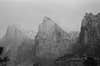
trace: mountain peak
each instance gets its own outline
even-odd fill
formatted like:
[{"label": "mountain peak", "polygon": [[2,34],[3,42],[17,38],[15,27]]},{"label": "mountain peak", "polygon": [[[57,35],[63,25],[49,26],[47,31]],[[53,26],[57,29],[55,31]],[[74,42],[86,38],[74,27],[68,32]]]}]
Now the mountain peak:
[{"label": "mountain peak", "polygon": [[[62,28],[51,19],[47,17],[44,17],[43,21],[39,26],[39,28],[37,34],[35,38],[35,45],[36,43],[39,49],[35,51],[37,51],[37,54],[35,55],[42,57],[48,58],[53,57],[53,58],[56,57],[60,56],[61,53],[63,55],[66,51],[66,46],[68,47],[70,42],[69,38],[70,38],[69,34],[65,32]],[[65,44],[67,43],[68,45]],[[41,47],[41,51],[40,49]],[[60,49],[61,48],[63,49]]]},{"label": "mountain peak", "polygon": [[43,21],[43,25],[44,23],[47,24],[55,24],[53,20],[50,18],[46,16],[44,16]]},{"label": "mountain peak", "polygon": [[13,39],[15,37],[22,36],[23,34],[23,32],[19,29],[19,25],[9,25],[6,31],[6,33],[4,37],[7,39]]},{"label": "mountain peak", "polygon": [[[43,32],[47,33],[52,32],[54,28],[53,28],[55,24],[53,20],[50,18],[46,16],[43,18],[43,22],[39,25],[39,30],[40,34],[41,32],[45,33]],[[51,30],[51,31],[50,32],[50,30]]]},{"label": "mountain peak", "polygon": [[43,21],[44,22],[52,21],[52,19],[46,16],[44,16]]},{"label": "mountain peak", "polygon": [[16,25],[15,25],[9,25],[7,29],[7,31],[19,30],[18,29]]},{"label": "mountain peak", "polygon": [[[42,23],[39,25],[38,33],[39,37],[45,38],[49,37],[49,38],[53,37],[51,38],[55,37],[52,35],[58,35],[56,34],[57,32],[62,33],[60,34],[64,36],[65,37],[64,35],[67,34],[63,29],[50,18],[45,16]],[[63,35],[63,33],[64,33],[64,34]]]}]

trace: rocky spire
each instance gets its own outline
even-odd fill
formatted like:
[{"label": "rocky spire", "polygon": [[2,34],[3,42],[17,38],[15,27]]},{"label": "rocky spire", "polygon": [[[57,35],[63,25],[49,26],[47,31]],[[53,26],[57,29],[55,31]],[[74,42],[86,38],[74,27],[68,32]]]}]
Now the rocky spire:
[{"label": "rocky spire", "polygon": [[[81,46],[85,48],[84,50],[84,52],[85,52],[89,55],[100,55],[95,53],[99,50],[98,47],[100,47],[100,19],[97,18],[100,18],[99,14],[94,15],[91,13],[87,13],[83,19],[82,23],[81,28],[79,39],[79,44],[80,42]],[[87,46],[89,48],[86,49]],[[91,50],[93,51],[90,51]],[[92,54],[92,52],[93,52],[93,53]]]}]

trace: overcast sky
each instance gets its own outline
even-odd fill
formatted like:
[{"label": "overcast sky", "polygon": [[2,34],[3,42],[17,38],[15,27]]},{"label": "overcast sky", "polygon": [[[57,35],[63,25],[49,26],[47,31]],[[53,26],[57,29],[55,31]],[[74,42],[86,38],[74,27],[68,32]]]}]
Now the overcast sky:
[{"label": "overcast sky", "polygon": [[100,12],[100,0],[0,0],[0,32],[3,32],[6,28],[8,25],[15,24],[19,24],[26,30],[36,30],[36,29],[38,26],[42,21],[44,16],[48,16],[49,17],[62,27],[63,29],[67,31],[68,30],[75,30],[79,31],[80,29],[82,19],[84,16],[86,12],[91,12],[95,13]]}]

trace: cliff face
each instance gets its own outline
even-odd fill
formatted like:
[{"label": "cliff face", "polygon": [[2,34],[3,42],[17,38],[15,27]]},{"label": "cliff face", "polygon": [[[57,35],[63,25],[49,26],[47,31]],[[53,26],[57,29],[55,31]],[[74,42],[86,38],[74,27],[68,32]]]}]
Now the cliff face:
[{"label": "cliff face", "polygon": [[83,48],[82,51],[84,54],[89,55],[96,56],[100,56],[100,52],[99,54],[100,48],[99,50],[100,44],[100,14],[94,15],[91,13],[88,14],[87,12],[82,21],[80,34],[79,39],[79,43],[81,44],[81,48]]},{"label": "cliff face", "polygon": [[74,50],[72,50],[73,52],[72,56],[71,53],[68,57],[68,55],[64,55],[64,56],[58,58],[56,61],[63,61],[68,59],[69,58],[82,56],[81,57],[84,55],[98,57],[100,57],[100,13],[96,14],[98,15],[94,15],[91,13],[86,13],[82,21],[79,35],[77,38],[74,38],[76,43],[75,42],[72,49]]},{"label": "cliff face", "polygon": [[30,64],[33,63],[34,56],[33,52],[34,54],[34,41],[31,39],[25,39],[20,46],[16,47],[18,48],[16,54],[17,52],[15,59],[16,57],[16,62],[17,64],[28,63]]},{"label": "cliff face", "polygon": [[33,46],[34,44],[34,40],[28,37],[24,34],[24,32],[19,29],[14,25],[11,26],[8,26],[7,30],[4,36],[1,40],[3,41],[0,42],[0,46],[4,46],[6,48],[5,53],[4,55],[9,57],[10,59],[11,65],[9,66],[15,66],[12,64],[16,64],[17,63],[18,64],[22,63],[26,62],[24,63],[29,63],[29,61],[32,62],[33,56],[32,56],[34,52],[33,48],[34,50]]},{"label": "cliff face", "polygon": [[49,58],[55,58],[61,55],[62,54],[63,55],[65,53],[71,53],[70,48],[70,44],[71,46],[70,41],[70,35],[64,31],[55,23],[54,22],[54,21],[47,17],[44,17],[43,21],[44,22],[39,25],[39,29],[37,34],[35,38],[35,42],[38,46],[37,50],[35,51],[37,52],[36,55],[40,57]]}]

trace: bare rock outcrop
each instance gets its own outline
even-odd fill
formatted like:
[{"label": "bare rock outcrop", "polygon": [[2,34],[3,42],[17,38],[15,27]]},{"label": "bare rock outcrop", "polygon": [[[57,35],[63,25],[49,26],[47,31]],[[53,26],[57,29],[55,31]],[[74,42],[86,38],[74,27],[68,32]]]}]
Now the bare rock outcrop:
[{"label": "bare rock outcrop", "polygon": [[86,13],[86,14],[83,19],[82,21],[80,34],[79,38],[79,42],[81,46],[81,48],[82,48],[80,52],[82,53],[80,54],[84,54],[92,56],[100,56],[100,52],[99,54],[100,50],[99,48],[100,46],[100,13],[96,14],[98,15],[94,15],[91,13]]},{"label": "bare rock outcrop", "polygon": [[35,43],[37,46],[36,50],[36,54],[38,57],[45,58],[56,58],[66,53],[71,53],[70,48],[71,50],[71,40],[70,42],[71,39],[69,34],[62,29],[60,29],[62,28],[58,26],[53,20],[48,17],[44,17],[43,21],[39,26],[38,32],[35,38]]}]

